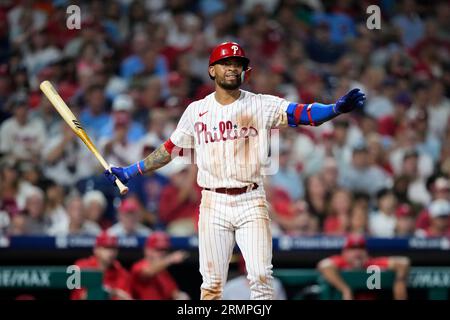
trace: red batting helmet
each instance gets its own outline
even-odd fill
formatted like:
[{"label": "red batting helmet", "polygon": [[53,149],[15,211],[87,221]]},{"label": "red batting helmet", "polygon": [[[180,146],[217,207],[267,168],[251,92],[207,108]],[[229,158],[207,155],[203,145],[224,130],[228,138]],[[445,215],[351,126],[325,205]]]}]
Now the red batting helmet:
[{"label": "red batting helmet", "polygon": [[243,49],[238,43],[234,42],[224,42],[215,47],[212,52],[209,59],[209,66],[213,65],[219,61],[227,58],[234,57],[239,58],[243,60],[243,65],[244,69],[241,75],[242,82],[248,78],[250,74],[251,68],[248,67],[250,60],[246,57]]},{"label": "red batting helmet", "polygon": [[220,60],[231,57],[238,57],[244,60],[244,65],[246,66],[248,65],[250,61],[249,60],[245,55],[244,51],[240,45],[234,42],[224,42],[215,47],[212,52],[209,59],[209,64],[210,66],[216,63]]}]

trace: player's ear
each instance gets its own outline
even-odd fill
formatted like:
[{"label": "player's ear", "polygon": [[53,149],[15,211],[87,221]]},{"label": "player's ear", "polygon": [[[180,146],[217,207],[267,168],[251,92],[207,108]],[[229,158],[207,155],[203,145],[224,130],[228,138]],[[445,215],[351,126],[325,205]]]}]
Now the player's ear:
[{"label": "player's ear", "polygon": [[208,72],[211,79],[214,80],[215,78],[215,72],[214,65],[210,65],[212,66],[209,66]]}]

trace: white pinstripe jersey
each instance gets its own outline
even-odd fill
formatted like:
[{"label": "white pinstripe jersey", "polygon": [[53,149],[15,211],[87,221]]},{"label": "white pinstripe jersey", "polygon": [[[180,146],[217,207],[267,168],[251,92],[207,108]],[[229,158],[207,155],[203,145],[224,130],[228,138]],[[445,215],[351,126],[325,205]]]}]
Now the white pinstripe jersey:
[{"label": "white pinstripe jersey", "polygon": [[223,187],[230,188],[247,186],[254,182],[262,186],[261,161],[260,155],[268,154],[270,129],[288,125],[286,110],[289,102],[281,98],[269,95],[255,94],[241,89],[240,97],[233,103],[226,105],[219,104],[215,98],[215,92],[202,99],[194,102],[187,107],[170,139],[177,147],[195,149],[198,172],[197,183],[203,188],[218,188]]}]

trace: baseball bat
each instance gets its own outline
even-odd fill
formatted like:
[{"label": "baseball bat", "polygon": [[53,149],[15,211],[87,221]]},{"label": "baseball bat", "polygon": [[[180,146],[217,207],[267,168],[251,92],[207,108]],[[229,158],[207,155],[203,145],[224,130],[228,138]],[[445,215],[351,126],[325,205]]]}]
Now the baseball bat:
[{"label": "baseball bat", "polygon": [[[91,140],[85,131],[80,124],[76,117],[49,81],[45,80],[40,84],[40,88],[61,116],[74,132],[85,144],[98,160],[105,169],[110,171],[110,167]],[[115,181],[122,195],[126,194],[128,191],[128,189],[117,177]]]}]

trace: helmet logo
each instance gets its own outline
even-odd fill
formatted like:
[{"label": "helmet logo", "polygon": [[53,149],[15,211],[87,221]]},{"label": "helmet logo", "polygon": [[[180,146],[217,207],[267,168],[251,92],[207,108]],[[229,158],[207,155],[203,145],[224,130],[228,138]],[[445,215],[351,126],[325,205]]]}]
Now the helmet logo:
[{"label": "helmet logo", "polygon": [[233,50],[233,54],[235,55],[239,48],[235,45],[232,45],[231,48]]}]

